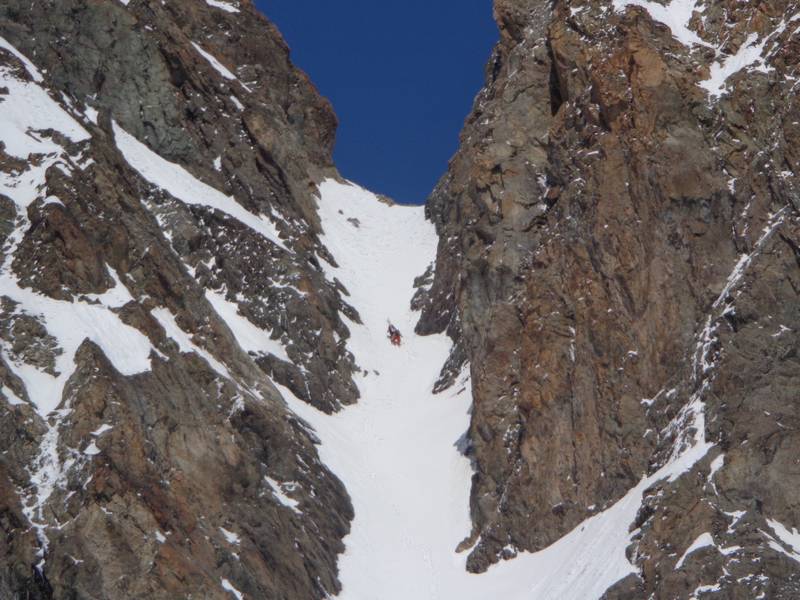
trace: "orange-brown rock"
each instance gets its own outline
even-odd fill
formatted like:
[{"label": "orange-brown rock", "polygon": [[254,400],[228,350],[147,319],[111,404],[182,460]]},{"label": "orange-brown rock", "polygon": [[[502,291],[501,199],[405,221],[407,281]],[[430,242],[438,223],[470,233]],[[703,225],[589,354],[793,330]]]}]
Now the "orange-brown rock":
[{"label": "orange-brown rock", "polygon": [[[495,1],[501,39],[487,68],[487,80],[462,133],[462,145],[427,204],[442,239],[432,289],[415,300],[425,310],[418,332],[447,330],[457,344],[439,385],[447,385],[462,364],[469,362],[474,398],[468,453],[475,466],[471,506],[474,525],[468,567],[476,572],[521,550],[536,551],[554,542],[592,514],[607,507],[663,464],[680,440],[688,403],[699,398],[705,410],[705,438],[714,448],[682,477],[656,485],[644,501],[629,558],[640,571],[609,591],[607,598],[688,598],[703,585],[720,588],[724,597],[793,598],[800,579],[798,564],[767,545],[768,518],[797,528],[800,516],[793,500],[800,482],[785,453],[797,448],[791,424],[797,418],[796,393],[800,369],[793,352],[800,326],[798,299],[796,150],[800,109],[794,87],[796,35],[782,25],[798,11],[790,2],[698,3],[689,25],[709,46],[687,47],[640,6],[617,11],[602,2]],[[736,52],[751,34],[766,42],[762,54],[768,69],[745,69],[728,77],[721,98],[710,96],[702,85],[731,31],[737,42],[726,51]],[[694,555],[675,571],[676,560],[703,531],[712,532],[720,548],[740,546],[728,554]],[[712,365],[700,376],[695,368],[700,355]],[[722,454],[724,463],[710,478],[710,462]],[[742,274],[736,269],[745,254],[751,256]],[[747,515],[734,523],[735,510]]]}]

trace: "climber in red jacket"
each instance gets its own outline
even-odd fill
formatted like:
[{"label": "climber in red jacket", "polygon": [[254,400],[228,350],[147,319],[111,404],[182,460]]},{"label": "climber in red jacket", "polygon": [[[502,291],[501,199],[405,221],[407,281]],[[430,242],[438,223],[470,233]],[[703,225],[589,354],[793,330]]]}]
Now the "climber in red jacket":
[{"label": "climber in red jacket", "polygon": [[396,346],[401,346],[401,340],[402,336],[398,329],[391,324],[389,324],[388,329],[388,336],[392,344]]}]

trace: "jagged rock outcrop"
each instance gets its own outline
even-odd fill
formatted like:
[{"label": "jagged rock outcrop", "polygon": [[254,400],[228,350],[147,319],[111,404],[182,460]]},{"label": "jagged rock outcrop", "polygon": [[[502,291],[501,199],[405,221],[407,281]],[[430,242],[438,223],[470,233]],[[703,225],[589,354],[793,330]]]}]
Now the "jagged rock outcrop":
[{"label": "jagged rock outcrop", "polygon": [[[446,386],[463,363],[470,361],[474,399],[468,451],[475,464],[471,506],[475,530],[462,546],[470,549],[468,568],[481,572],[497,560],[547,546],[693,446],[703,450],[681,473],[656,482],[645,493],[628,553],[638,572],[608,591],[608,598],[796,597],[800,568],[784,533],[800,526],[795,497],[800,486],[797,470],[798,281],[800,277],[797,179],[800,112],[796,91],[800,15],[794,2],[710,2],[688,3],[495,0],[495,13],[502,35],[487,68],[487,81],[462,132],[462,145],[427,204],[441,237],[435,279],[415,300],[425,310],[417,332],[448,331],[457,344],[439,385]],[[682,558],[702,534],[712,541]]]},{"label": "jagged rock outcrop", "polygon": [[336,561],[353,512],[345,489],[318,459],[315,435],[285,405],[271,379],[328,413],[358,398],[352,375],[357,368],[345,345],[349,333],[339,313],[358,321],[358,314],[346,304],[346,290],[325,278],[319,261],[332,260],[320,241],[314,194],[319,177],[336,174],[330,159],[337,121],[329,105],[290,62],[283,38],[248,2],[67,0],[57,2],[8,0],[0,8],[0,233],[4,242],[0,282],[1,391],[0,480],[0,598],[230,598],[233,590],[254,598],[324,598],[338,591]]}]

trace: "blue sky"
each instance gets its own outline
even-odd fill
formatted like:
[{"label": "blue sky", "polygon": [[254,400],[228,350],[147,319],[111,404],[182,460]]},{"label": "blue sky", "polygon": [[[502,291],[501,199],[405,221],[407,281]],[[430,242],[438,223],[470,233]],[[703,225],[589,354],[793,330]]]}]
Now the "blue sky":
[{"label": "blue sky", "polygon": [[293,0],[271,1],[257,0],[256,5],[279,27],[291,48],[293,62],[306,71],[323,94],[331,100],[340,122],[335,158],[341,174],[377,192],[383,193],[402,203],[423,203],[458,147],[458,135],[483,80],[484,68],[498,34],[491,13],[491,0],[377,0],[367,1]]}]

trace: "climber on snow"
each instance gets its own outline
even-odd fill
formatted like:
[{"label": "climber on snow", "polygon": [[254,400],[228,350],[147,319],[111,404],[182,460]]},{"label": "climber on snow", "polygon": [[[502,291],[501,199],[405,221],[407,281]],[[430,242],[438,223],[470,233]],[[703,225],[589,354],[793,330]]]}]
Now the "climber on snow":
[{"label": "climber on snow", "polygon": [[388,337],[393,345],[400,346],[401,342],[402,336],[400,332],[395,326],[390,323],[388,327]]}]

